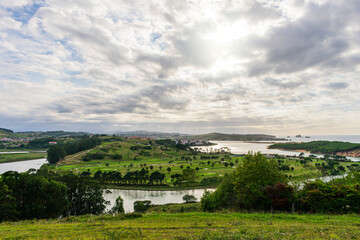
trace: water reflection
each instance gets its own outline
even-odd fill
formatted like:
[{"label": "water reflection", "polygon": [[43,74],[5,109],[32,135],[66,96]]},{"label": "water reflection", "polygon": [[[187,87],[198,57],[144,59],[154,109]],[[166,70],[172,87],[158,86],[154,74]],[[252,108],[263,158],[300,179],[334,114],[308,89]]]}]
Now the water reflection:
[{"label": "water reflection", "polygon": [[[120,196],[124,199],[124,206],[125,212],[133,212],[134,210],[133,205],[135,201],[139,201],[150,200],[152,204],[156,204],[179,203],[183,203],[183,195],[192,195],[196,197],[199,202],[204,193],[205,189],[180,190],[176,191],[158,191],[136,190],[110,189],[111,194],[104,194],[104,198],[111,203],[106,209],[110,209],[114,204],[117,197]],[[213,191],[215,189],[208,189]]]},{"label": "water reflection", "polygon": [[46,158],[42,158],[42,159],[31,160],[15,162],[5,163],[1,163],[0,166],[0,174],[4,173],[5,172],[10,171],[25,172],[32,168],[37,169],[39,169],[45,162],[46,164]]}]

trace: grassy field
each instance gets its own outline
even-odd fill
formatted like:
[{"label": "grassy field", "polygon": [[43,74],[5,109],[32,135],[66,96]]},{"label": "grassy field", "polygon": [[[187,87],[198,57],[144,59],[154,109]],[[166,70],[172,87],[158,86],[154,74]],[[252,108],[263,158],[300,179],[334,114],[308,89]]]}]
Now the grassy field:
[{"label": "grassy field", "polygon": [[71,217],[58,220],[37,220],[14,222],[7,222],[0,224],[0,235],[2,239],[179,239],[301,239],[360,239],[360,218],[356,215],[302,215],[280,214],[267,214],[255,213],[251,214],[241,213],[150,213],[134,219],[132,214],[114,216],[108,215]]},{"label": "grassy field", "polygon": [[[148,140],[134,139],[128,139],[123,141],[110,142],[106,142],[94,149],[88,150],[72,155],[68,156],[56,166],[52,168],[59,172],[71,171],[78,173],[88,171],[93,175],[97,170],[106,171],[117,171],[121,172],[123,176],[129,171],[141,170],[143,167],[151,171],[159,171],[166,175],[164,183],[172,185],[170,175],[183,172],[181,167],[185,168],[189,167],[193,169],[198,169],[196,182],[200,182],[203,178],[214,177],[222,178],[224,174],[233,172],[238,164],[242,162],[242,157],[236,157],[230,154],[213,154],[199,153],[195,155],[191,152],[164,146],[152,145],[150,150],[146,150],[140,149],[134,151],[129,148],[136,146],[148,146]],[[301,163],[301,159],[291,158],[293,159],[283,159],[283,165],[287,165],[291,168],[282,172],[291,177],[290,180],[301,180],[319,177],[324,175],[315,164],[321,164],[326,162],[324,160],[316,159],[309,161],[305,164]],[[104,154],[105,158],[86,161],[81,160],[87,154],[94,154],[96,153]],[[345,169],[353,163],[349,162],[340,162],[338,166],[343,166]],[[215,159],[201,159],[204,157],[214,156],[218,158]],[[115,154],[120,155],[122,159],[112,159]],[[339,173],[344,174],[345,170]],[[170,168],[170,173],[167,169]]]},{"label": "grassy field", "polygon": [[45,158],[47,154],[45,153],[12,153],[10,154],[0,154],[0,163],[12,162],[29,160],[36,159]]},{"label": "grassy field", "polygon": [[[130,147],[133,146],[145,145],[148,141],[138,139],[140,140],[131,140],[107,143],[105,143],[95,149],[85,151],[72,155],[68,156],[56,166],[56,171],[72,171],[77,172],[90,171],[92,174],[99,170],[104,171],[120,171],[123,175],[128,171],[140,170],[144,167],[149,169],[151,171],[159,171],[166,174],[166,183],[171,184],[171,179],[169,175],[182,172],[182,168],[190,167],[194,169],[199,168],[197,173],[199,181],[200,180],[205,177],[210,177],[214,176],[221,177],[226,173],[230,173],[234,170],[237,159],[239,162],[240,158],[232,158],[222,159],[227,157],[224,155],[219,155],[217,159],[209,159],[202,160],[200,156],[205,154],[201,154],[193,155],[190,151],[186,151],[173,148],[168,148],[160,146],[152,146],[152,150],[131,150]],[[81,158],[87,153],[98,153],[100,152],[108,156],[100,160],[82,161]],[[111,159],[114,154],[118,154],[122,156],[121,160]],[[225,168],[225,162],[233,162],[234,166],[232,167],[229,165]],[[171,168],[170,172],[166,169],[170,167]],[[186,161],[185,158],[191,159]],[[210,163],[214,163],[213,167]]]}]

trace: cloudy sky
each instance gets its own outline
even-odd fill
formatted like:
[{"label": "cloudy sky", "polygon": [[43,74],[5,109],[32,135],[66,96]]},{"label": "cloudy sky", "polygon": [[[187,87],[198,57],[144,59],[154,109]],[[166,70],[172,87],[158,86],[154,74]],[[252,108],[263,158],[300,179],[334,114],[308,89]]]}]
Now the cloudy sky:
[{"label": "cloudy sky", "polygon": [[185,0],[179,1],[169,0],[13,0],[0,2],[0,126],[18,131],[29,130],[71,130],[97,132],[127,131],[140,129],[166,132],[203,133],[216,131],[230,133],[266,133],[278,135],[303,134],[360,134],[360,0],[352,0]]}]

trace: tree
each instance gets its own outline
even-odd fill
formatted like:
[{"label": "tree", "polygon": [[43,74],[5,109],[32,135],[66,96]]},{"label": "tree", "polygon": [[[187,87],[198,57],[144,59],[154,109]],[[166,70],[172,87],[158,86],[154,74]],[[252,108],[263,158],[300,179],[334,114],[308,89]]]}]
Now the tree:
[{"label": "tree", "polygon": [[5,220],[16,220],[16,217],[18,214],[16,210],[16,200],[13,196],[13,192],[9,189],[7,185],[5,185],[1,180],[0,182],[0,222]]},{"label": "tree", "polygon": [[196,171],[194,169],[190,169],[186,168],[188,169],[183,169],[182,172],[182,177],[184,181],[191,182],[195,182],[196,178]]},{"label": "tree", "polygon": [[134,211],[137,212],[144,212],[151,206],[151,202],[150,200],[146,200],[144,201],[135,201],[134,204]]},{"label": "tree", "polygon": [[122,198],[120,197],[122,196],[118,196],[115,202],[115,204],[112,208],[110,212],[113,214],[117,214],[126,212],[124,210],[123,204],[124,202]]},{"label": "tree", "polygon": [[153,166],[151,164],[150,166],[150,170],[153,170]]},{"label": "tree", "polygon": [[201,207],[203,211],[210,211],[210,212],[224,208],[238,208],[239,206],[239,201],[236,196],[236,193],[234,189],[234,175],[233,173],[231,174],[226,174],[218,187],[215,192],[212,193],[206,190],[201,200]]},{"label": "tree", "polygon": [[185,195],[184,194],[183,199],[186,203],[189,203],[196,202],[197,199],[192,195]]},{"label": "tree", "polygon": [[169,168],[168,166],[167,170],[170,175],[171,170],[170,166]]},{"label": "tree", "polygon": [[67,197],[70,203],[69,207],[68,207],[64,213],[64,216],[73,215],[98,214],[102,213],[105,209],[107,203],[103,197],[103,190],[100,185],[93,181],[87,178],[83,178],[76,175],[72,173],[68,173],[68,174],[58,177],[58,181],[65,183],[68,188]]},{"label": "tree", "polygon": [[2,210],[15,212],[13,208],[14,200],[16,205],[16,215],[12,216],[12,218],[23,219],[31,219],[35,218],[39,219],[46,218],[56,218],[61,216],[64,210],[68,207],[67,188],[64,184],[50,180],[45,179],[44,177],[37,174],[21,173],[10,171],[3,174],[0,181],[0,193],[0,203],[6,203],[6,209]]},{"label": "tree", "polygon": [[268,207],[271,203],[269,198],[265,192],[265,186],[273,186],[277,183],[285,181],[285,177],[281,173],[278,168],[278,163],[273,159],[268,159],[263,155],[260,152],[256,153],[251,153],[249,152],[244,158],[242,162],[238,167],[235,172],[235,186],[234,188],[237,196],[240,201],[241,207],[249,209],[263,209]]},{"label": "tree", "polygon": [[58,145],[54,145],[50,147],[47,152],[47,159],[50,164],[54,164],[61,160],[62,159],[66,156],[66,153],[63,147]]}]

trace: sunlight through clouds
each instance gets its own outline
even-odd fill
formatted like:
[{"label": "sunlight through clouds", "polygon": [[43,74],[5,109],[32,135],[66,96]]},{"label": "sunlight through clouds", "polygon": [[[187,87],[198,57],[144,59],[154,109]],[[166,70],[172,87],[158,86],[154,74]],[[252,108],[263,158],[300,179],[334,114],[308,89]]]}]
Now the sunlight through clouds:
[{"label": "sunlight through clouds", "polygon": [[315,1],[300,0],[278,1],[253,0],[195,1],[160,1],[138,0],[134,1],[64,0],[19,0],[0,2],[0,126],[20,130],[49,130],[54,129],[113,132],[141,129],[150,130],[191,132],[194,128],[199,134],[209,130],[233,133],[252,133],[293,134],[306,129],[306,134],[353,134],[360,129],[355,120],[360,117],[359,77],[360,50],[359,41],[360,2],[356,0],[340,1],[319,0]]}]

